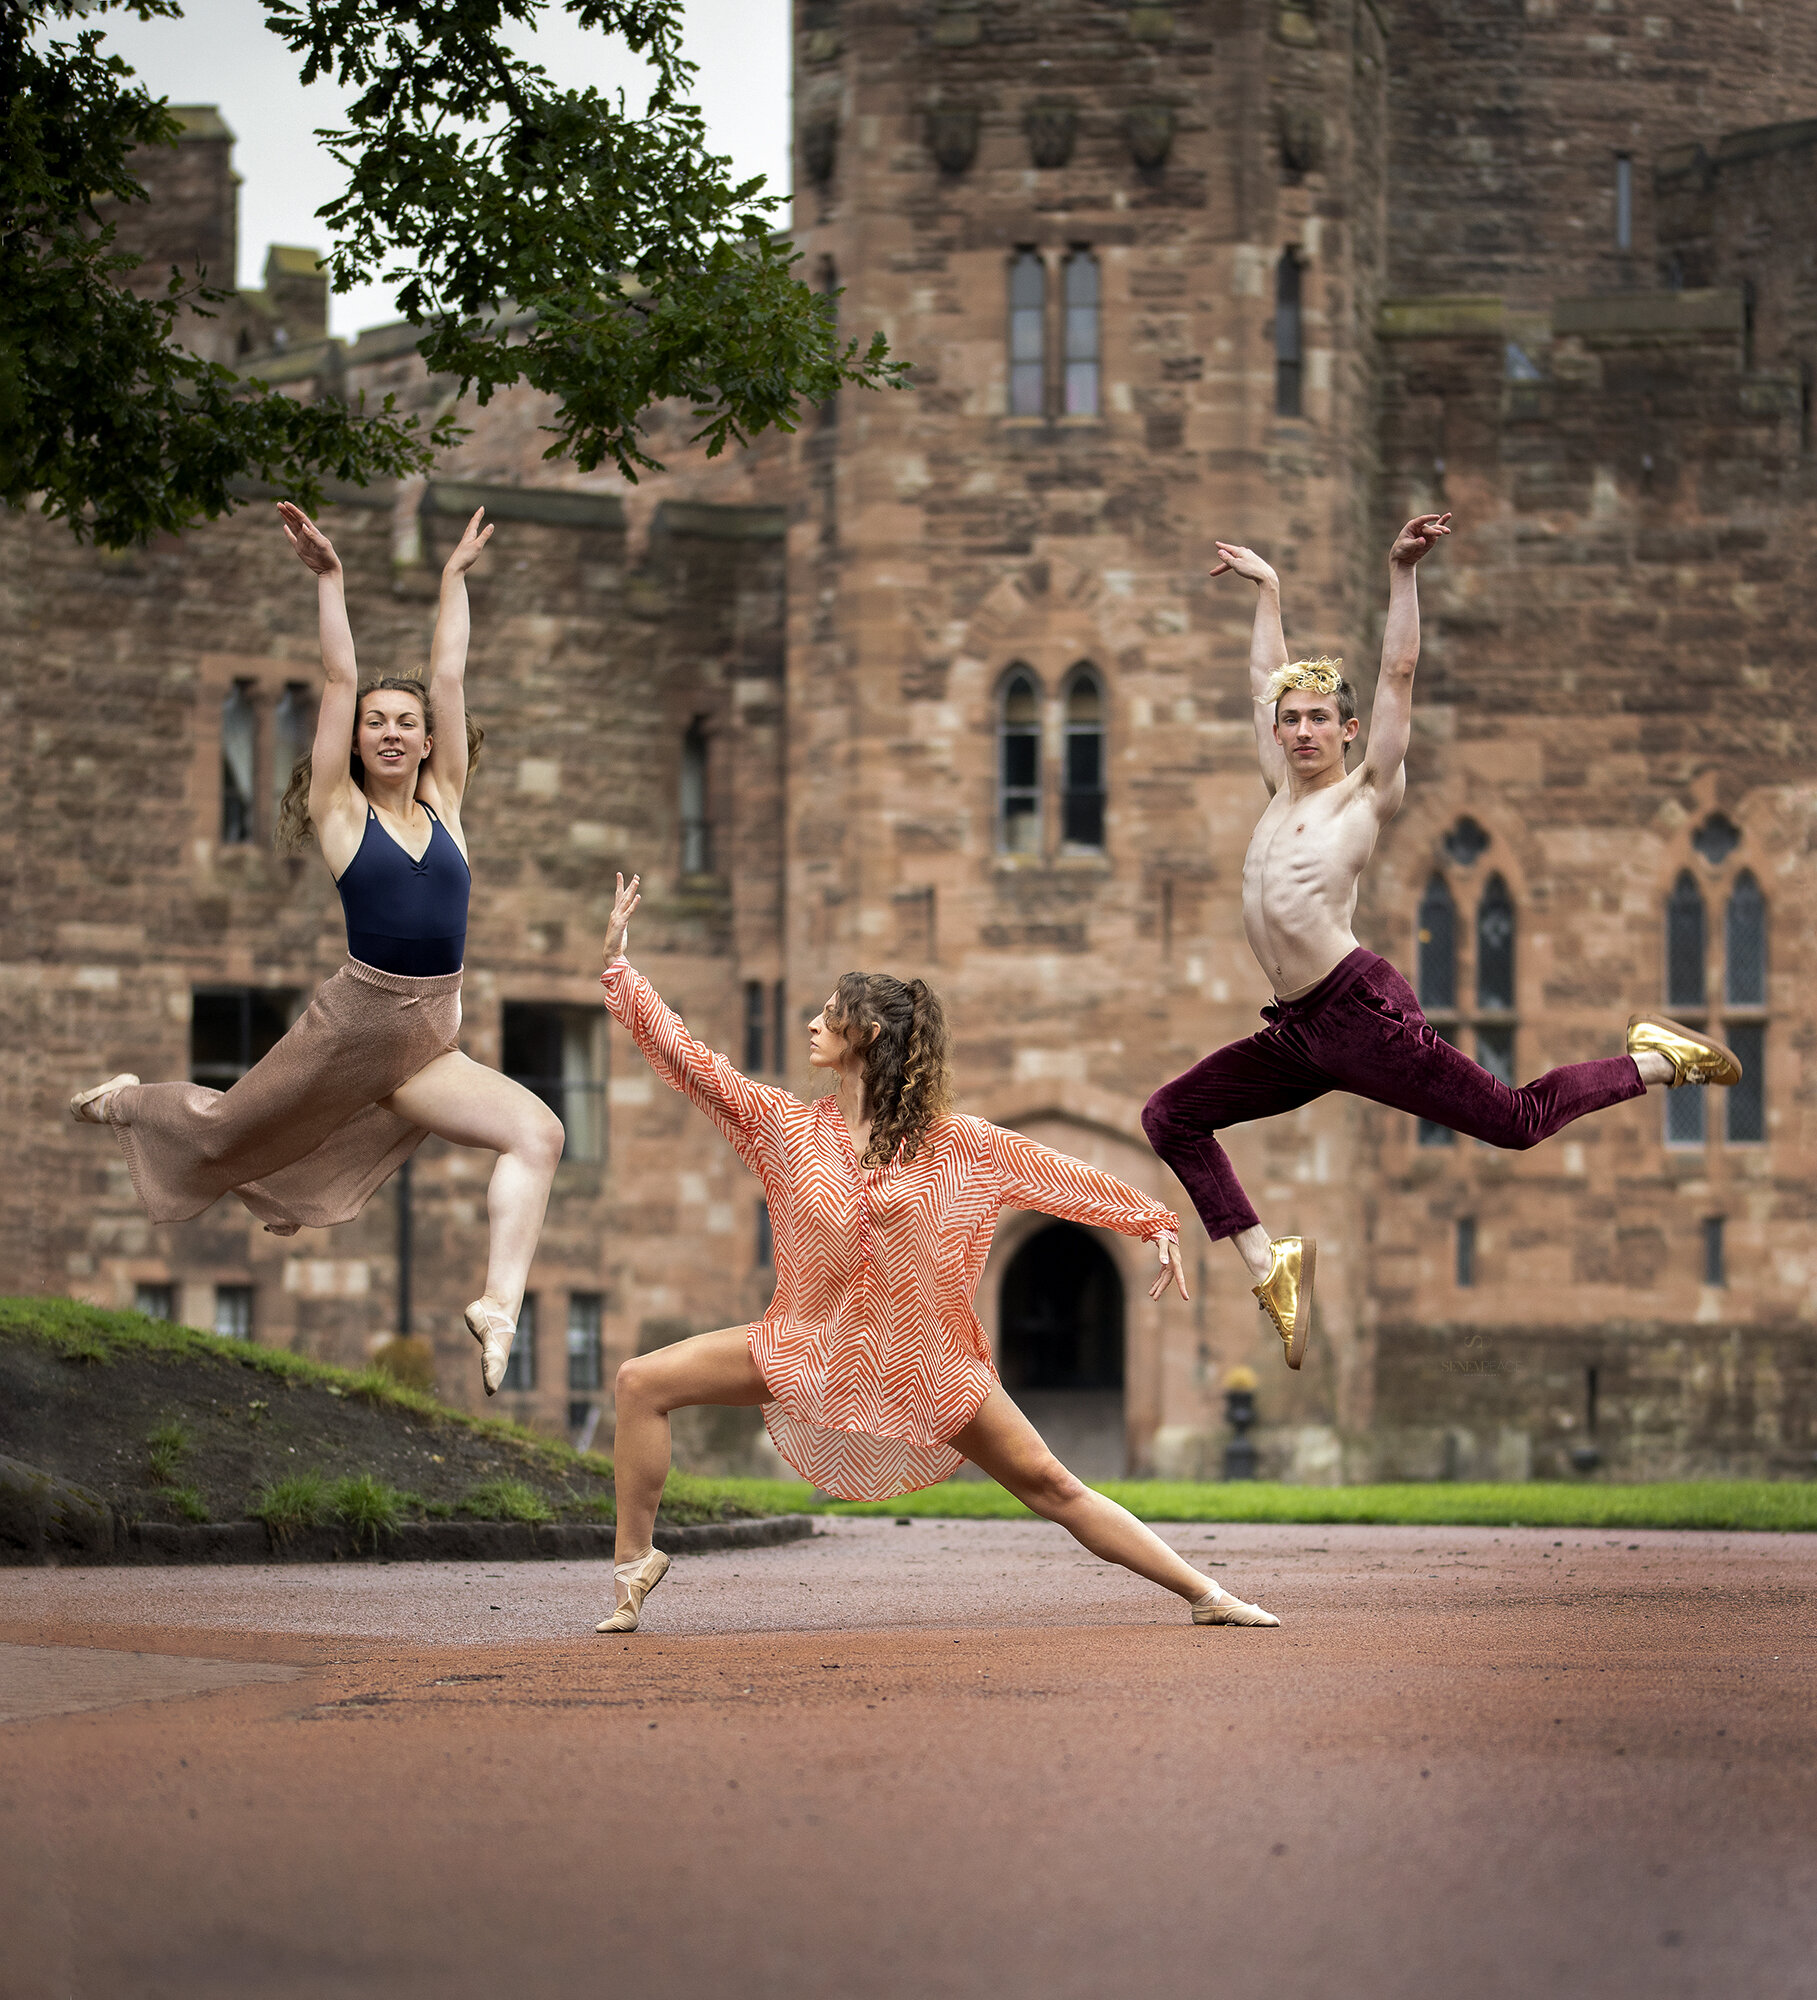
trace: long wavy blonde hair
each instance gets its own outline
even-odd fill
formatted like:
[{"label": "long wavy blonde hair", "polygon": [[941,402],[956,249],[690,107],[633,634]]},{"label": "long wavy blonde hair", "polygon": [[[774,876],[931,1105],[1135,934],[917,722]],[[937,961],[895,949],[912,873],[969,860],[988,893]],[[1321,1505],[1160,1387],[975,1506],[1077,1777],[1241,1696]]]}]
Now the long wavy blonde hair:
[{"label": "long wavy blonde hair", "polygon": [[[274,846],[280,854],[302,851],[316,835],[307,805],[313,770],[313,755],[307,754],[295,762],[276,815]],[[358,750],[357,708],[374,692],[389,690],[411,694],[422,707],[426,735],[434,736],[434,719],[425,683],[411,676],[386,676],[361,684],[356,697],[356,724],[350,749],[349,770],[355,784],[363,787],[365,772]],[[485,732],[469,713],[466,718],[469,780],[477,766]]]},{"label": "long wavy blonde hair", "polygon": [[940,1000],[919,978],[905,983],[888,974],[848,972],[838,980],[832,1012],[835,1024],[848,1041],[861,1044],[873,1023],[879,1030],[863,1051],[865,1096],[873,1117],[863,1165],[887,1166],[900,1153],[904,1162],[913,1158],[932,1127],[951,1113],[950,1034]]}]

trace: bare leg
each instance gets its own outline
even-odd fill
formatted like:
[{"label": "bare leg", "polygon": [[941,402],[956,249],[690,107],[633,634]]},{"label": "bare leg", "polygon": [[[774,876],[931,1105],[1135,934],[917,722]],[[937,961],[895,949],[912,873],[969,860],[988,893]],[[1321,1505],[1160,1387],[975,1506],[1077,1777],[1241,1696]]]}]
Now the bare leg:
[{"label": "bare leg", "polygon": [[440,1056],[393,1093],[387,1107],[453,1144],[495,1151],[499,1156],[488,1187],[489,1255],[484,1297],[516,1322],[565,1138],[561,1122],[541,1100],[517,1083],[455,1050]]},{"label": "bare leg", "polygon": [[993,1387],[979,1413],[950,1443],[1039,1515],[1062,1526],[1094,1554],[1157,1583],[1193,1604],[1213,1590],[1212,1580],[1185,1561],[1123,1507],[1086,1487],[1059,1462],[1000,1384]]},{"label": "bare leg", "polygon": [[1270,1274],[1272,1263],[1269,1232],[1264,1225],[1258,1223],[1239,1232],[1230,1239],[1253,1279],[1258,1283],[1265,1282]]},{"label": "bare leg", "polygon": [[745,1325],[705,1333],[624,1362],[617,1372],[614,1459],[616,1487],[615,1560],[622,1565],[650,1551],[654,1523],[672,1457],[670,1413],[677,1408],[706,1404],[746,1407],[769,1401],[769,1393],[752,1359]]}]

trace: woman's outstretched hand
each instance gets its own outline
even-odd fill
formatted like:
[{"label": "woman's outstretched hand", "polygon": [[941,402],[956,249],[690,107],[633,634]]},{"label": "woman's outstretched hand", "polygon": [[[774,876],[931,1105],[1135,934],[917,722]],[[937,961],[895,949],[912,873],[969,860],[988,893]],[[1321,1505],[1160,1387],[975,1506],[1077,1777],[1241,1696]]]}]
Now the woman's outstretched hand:
[{"label": "woman's outstretched hand", "polygon": [[617,894],[604,942],[604,961],[608,966],[618,957],[626,952],[628,944],[628,922],[641,900],[639,892],[640,876],[634,874],[628,886],[620,873],[616,878]]},{"label": "woman's outstretched hand", "polygon": [[460,541],[444,565],[444,577],[464,577],[473,566],[484,547],[492,536],[494,524],[488,523],[481,527],[484,507],[476,510],[469,521]]},{"label": "woman's outstretched hand", "polygon": [[1160,1238],[1157,1245],[1163,1267],[1161,1273],[1151,1286],[1149,1294],[1151,1300],[1158,1300],[1171,1285],[1177,1285],[1182,1301],[1190,1298],[1186,1282],[1178,1241]]},{"label": "woman's outstretched hand", "polygon": [[291,502],[277,502],[281,525],[296,554],[311,571],[319,576],[340,574],[342,565],[330,540],[303,511]]}]

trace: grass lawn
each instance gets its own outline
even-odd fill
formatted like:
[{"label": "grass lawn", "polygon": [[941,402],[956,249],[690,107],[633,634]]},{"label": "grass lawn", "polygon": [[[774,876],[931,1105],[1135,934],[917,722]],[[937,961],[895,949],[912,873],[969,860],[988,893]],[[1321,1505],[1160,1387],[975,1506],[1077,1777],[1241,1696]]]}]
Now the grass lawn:
[{"label": "grass lawn", "polygon": [[[1621,1485],[1586,1483],[1419,1483],[1342,1487],[1315,1487],[1262,1482],[1211,1483],[1151,1481],[1107,1482],[1098,1487],[1144,1520],[1156,1522],[1236,1522],[1373,1523],[1817,1531],[1817,1481],[1734,1480]],[[855,1516],[988,1519],[1030,1518],[1026,1509],[995,1483],[956,1480],[880,1504],[818,1501],[806,1483],[782,1481],[724,1482],[770,1507]]]},{"label": "grass lawn", "polygon": [[[354,1373],[256,1343],[226,1340],[183,1325],[50,1297],[0,1297],[0,1452],[90,1488],[129,1520],[265,1520],[276,1532],[337,1520],[371,1536],[401,1520],[463,1517],[494,1520],[609,1522],[615,1517],[611,1461],[508,1420],[456,1410],[374,1366]],[[677,1525],[780,1511],[720,1480],[675,1476],[664,1496],[662,1518]]]}]

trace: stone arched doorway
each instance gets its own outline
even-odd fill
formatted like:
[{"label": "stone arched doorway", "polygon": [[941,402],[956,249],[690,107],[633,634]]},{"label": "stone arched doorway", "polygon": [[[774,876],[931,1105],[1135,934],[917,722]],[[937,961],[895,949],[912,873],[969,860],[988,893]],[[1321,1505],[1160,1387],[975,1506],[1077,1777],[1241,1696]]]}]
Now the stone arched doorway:
[{"label": "stone arched doorway", "polygon": [[1021,1244],[1005,1269],[999,1293],[998,1366],[1006,1387],[1065,1465],[1087,1480],[1122,1477],[1128,1471],[1124,1399],[1124,1290],[1117,1264],[1090,1232],[1066,1222],[1040,1228]]}]

